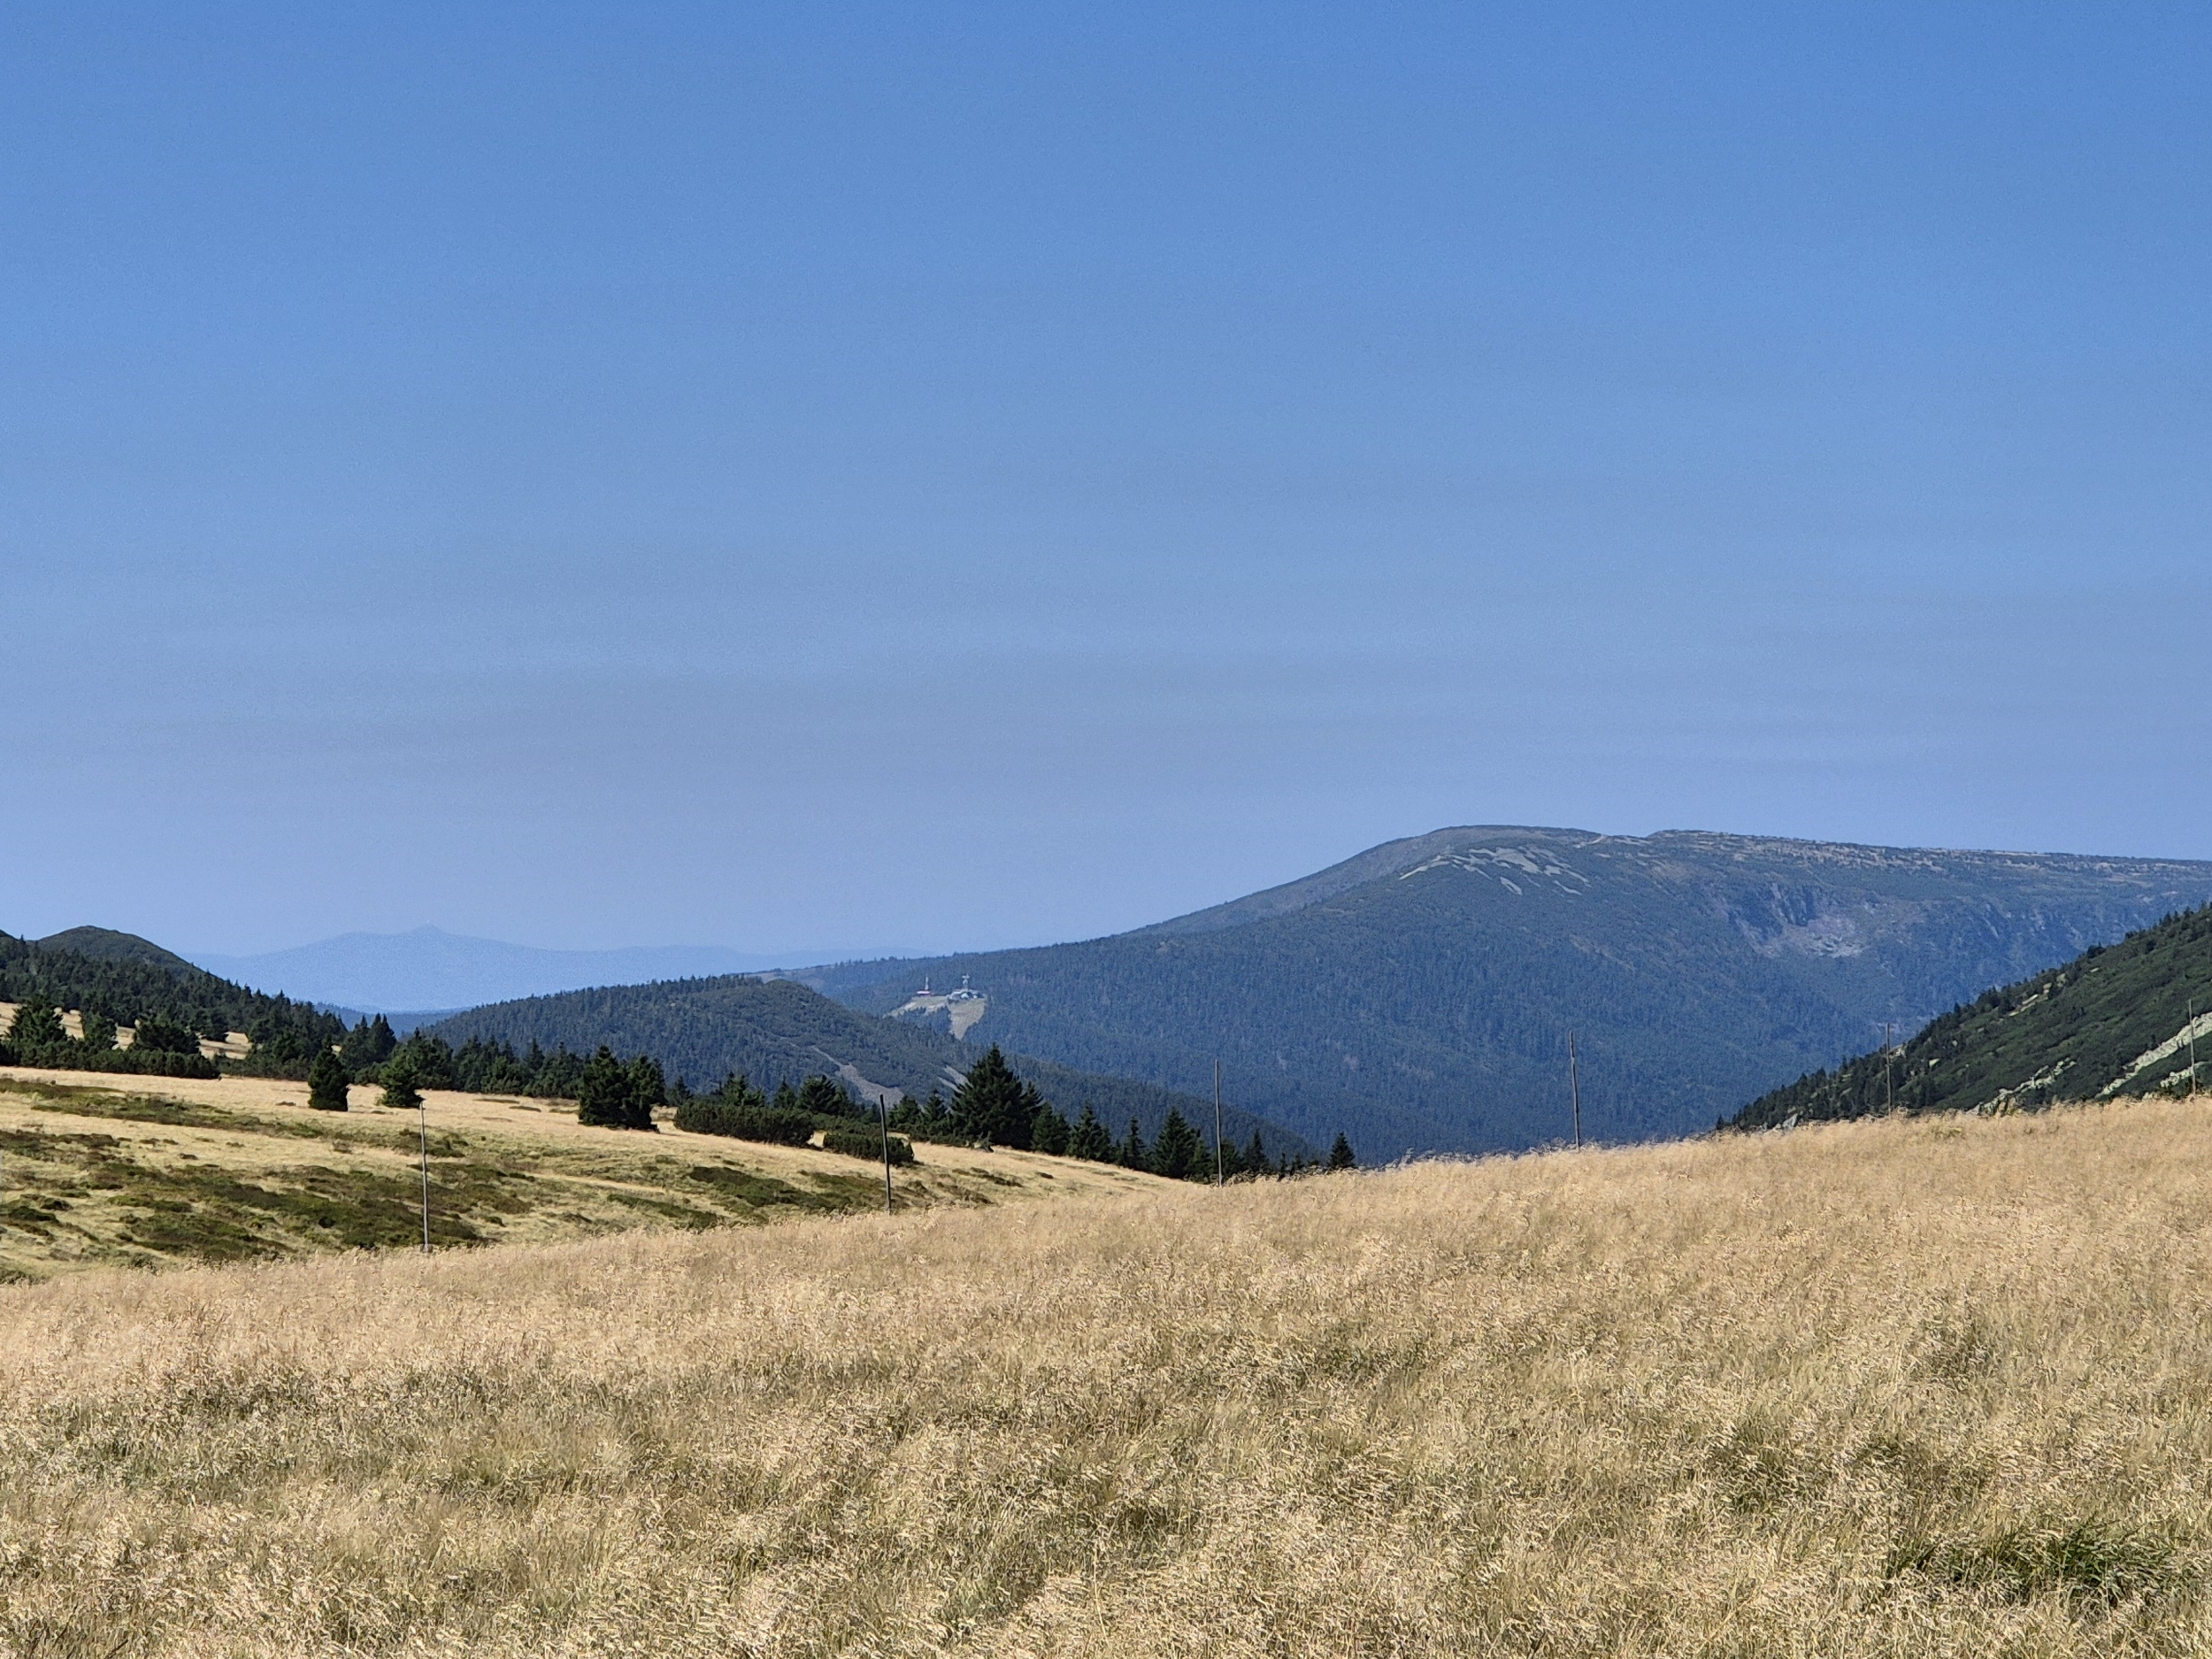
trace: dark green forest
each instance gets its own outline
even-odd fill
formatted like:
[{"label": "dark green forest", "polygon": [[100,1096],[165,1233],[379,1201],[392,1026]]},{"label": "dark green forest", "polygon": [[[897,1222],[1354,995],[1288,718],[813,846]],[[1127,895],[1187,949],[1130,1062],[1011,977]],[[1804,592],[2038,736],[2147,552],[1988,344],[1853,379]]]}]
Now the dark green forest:
[{"label": "dark green forest", "polygon": [[[131,1073],[213,1077],[216,1069],[198,1053],[198,1038],[221,1039],[231,1030],[246,1032],[255,1043],[253,1056],[229,1069],[251,1074],[303,1078],[314,1053],[337,1041],[345,1029],[337,1018],[280,995],[267,996],[207,973],[149,941],[108,930],[82,928],[37,941],[0,933],[0,1000],[35,1010],[81,1010],[100,1037],[93,1042],[57,1041],[58,1021],[50,1032],[36,1014],[0,1045],[0,1064],[43,1064]],[[139,1041],[128,1050],[111,1046],[116,1025],[136,1025]]]},{"label": "dark green forest", "polygon": [[1876,1115],[1890,1110],[1913,1113],[1974,1110],[2004,1102],[2026,1110],[2061,1102],[2181,1090],[2212,1078],[2212,1042],[2200,1039],[2194,1059],[2187,1046],[2138,1071],[2133,1064],[2212,1008],[2212,906],[2173,916],[2108,948],[2093,947],[2062,967],[2005,985],[1950,1010],[1901,1045],[1864,1054],[1836,1068],[1816,1071],[1763,1096],[1727,1120],[1726,1126],[1747,1129]]},{"label": "dark green forest", "polygon": [[1586,1133],[1616,1142],[1695,1132],[1790,1079],[1866,1050],[1890,1020],[1909,1032],[1988,986],[2040,972],[2181,907],[2212,900],[2212,864],[2045,856],[1909,851],[1694,833],[1621,839],[1555,829],[1449,831],[1375,851],[1290,887],[1133,933],[1059,946],[917,961],[844,964],[797,976],[862,1011],[889,1014],[929,980],[941,988],[968,974],[990,1006],[969,1040],[1196,1095],[1207,1094],[1218,1056],[1232,1100],[1325,1146],[1340,1126],[1377,1152],[1517,1149],[1570,1135],[1566,1035],[1578,1033]]}]

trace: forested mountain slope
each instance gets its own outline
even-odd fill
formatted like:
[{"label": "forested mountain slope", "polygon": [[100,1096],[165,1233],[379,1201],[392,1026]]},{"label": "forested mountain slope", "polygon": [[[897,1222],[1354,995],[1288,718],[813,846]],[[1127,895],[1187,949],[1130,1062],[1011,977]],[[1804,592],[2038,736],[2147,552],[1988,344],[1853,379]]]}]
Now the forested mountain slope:
[{"label": "forested mountain slope", "polygon": [[918,961],[840,964],[798,977],[870,1013],[894,1011],[928,979],[940,990],[967,974],[989,1007],[968,1039],[1195,1093],[1208,1088],[1217,1054],[1237,1102],[1316,1140],[1347,1125],[1366,1157],[1413,1149],[1487,1150],[1537,1145],[1569,1132],[1566,1033],[1579,1033],[1586,1133],[1619,1141],[1700,1130],[1781,1082],[1879,1041],[1885,1020],[1908,1032],[1989,985],[2027,976],[2212,895],[2212,864],[1878,848],[1691,833],[1626,839],[1562,829],[1471,826],[1390,843],[1297,882],[1130,933],[1065,945]]},{"label": "forested mountain slope", "polygon": [[1736,1127],[1769,1127],[1788,1121],[1859,1118],[1894,1108],[1909,1111],[1967,1110],[2008,1103],[2025,1106],[2171,1090],[2204,1086],[2212,1064],[2212,907],[2175,916],[2108,949],[2093,948],[2062,968],[1993,990],[1940,1018],[1893,1051],[1876,1050],[1832,1071],[1822,1070],[1759,1098],[1732,1119]]},{"label": "forested mountain slope", "polygon": [[[477,1008],[423,1028],[457,1047],[471,1037],[586,1053],[604,1042],[620,1055],[648,1052],[696,1089],[710,1088],[733,1071],[766,1087],[819,1072],[841,1077],[856,1088],[872,1084],[925,1099],[933,1089],[950,1096],[955,1080],[988,1045],[965,1045],[924,1026],[862,1014],[795,982],[731,976],[563,993]],[[1148,1140],[1155,1139],[1170,1107],[1178,1107],[1211,1143],[1212,1100],[1118,1077],[1091,1075],[1059,1064],[1009,1055],[1016,1071],[1071,1117],[1086,1104],[1117,1134],[1136,1118]],[[1246,1110],[1225,1112],[1225,1133],[1240,1146],[1258,1129],[1275,1155],[1316,1156],[1316,1146]]]}]

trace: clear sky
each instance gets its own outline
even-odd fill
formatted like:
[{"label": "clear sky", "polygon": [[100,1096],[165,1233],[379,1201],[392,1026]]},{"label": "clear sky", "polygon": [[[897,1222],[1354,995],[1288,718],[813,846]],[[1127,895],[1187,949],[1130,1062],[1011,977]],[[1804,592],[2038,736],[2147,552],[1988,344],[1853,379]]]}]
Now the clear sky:
[{"label": "clear sky", "polygon": [[702,941],[801,955],[1041,941],[1137,925],[1298,875],[1380,841],[1457,822],[1712,828],[1868,841],[2211,856],[2212,13],[2200,5],[519,5],[13,4],[0,59],[0,929],[32,934],[98,921],[195,949],[254,950],[420,922],[551,947]]}]

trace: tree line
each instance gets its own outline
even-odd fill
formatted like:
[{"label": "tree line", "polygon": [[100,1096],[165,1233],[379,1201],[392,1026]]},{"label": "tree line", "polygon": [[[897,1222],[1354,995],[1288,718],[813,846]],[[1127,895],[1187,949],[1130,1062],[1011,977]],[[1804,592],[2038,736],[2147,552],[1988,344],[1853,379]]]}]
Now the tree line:
[{"label": "tree line", "polygon": [[[882,1130],[894,1133],[894,1161],[915,1141],[1002,1147],[1116,1164],[1177,1179],[1211,1181],[1217,1173],[1216,1150],[1175,1107],[1170,1106],[1156,1140],[1148,1144],[1134,1117],[1125,1136],[1115,1138],[1086,1102],[1073,1121],[1014,1071],[995,1045],[972,1067],[949,1102],[934,1090],[926,1102],[907,1096],[886,1114]],[[795,1091],[787,1080],[772,1094],[733,1073],[710,1094],[687,1095],[678,1102],[675,1123],[681,1129],[780,1144],[805,1145],[818,1132],[851,1133],[840,1121],[865,1117],[870,1110],[841,1084],[825,1076],[810,1077]],[[1292,1155],[1272,1158],[1256,1128],[1245,1146],[1226,1143],[1219,1150],[1218,1168],[1225,1176],[1290,1175],[1316,1165]],[[1348,1139],[1340,1133],[1325,1167],[1354,1168],[1357,1163]]]}]

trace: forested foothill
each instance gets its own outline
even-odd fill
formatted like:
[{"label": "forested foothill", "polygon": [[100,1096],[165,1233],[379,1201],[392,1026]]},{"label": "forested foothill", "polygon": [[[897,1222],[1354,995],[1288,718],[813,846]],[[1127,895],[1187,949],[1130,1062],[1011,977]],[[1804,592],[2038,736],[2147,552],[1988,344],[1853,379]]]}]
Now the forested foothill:
[{"label": "forested foothill", "polygon": [[[213,1078],[217,1066],[200,1053],[200,1041],[222,1041],[234,1031],[247,1033],[253,1048],[245,1058],[227,1063],[227,1069],[247,1074],[304,1079],[313,1056],[344,1034],[342,1021],[309,1005],[236,987],[132,935],[85,927],[38,941],[0,933],[0,1001],[19,1005],[20,1010],[0,1048],[0,1063],[133,1074]],[[58,1017],[65,1010],[83,1015],[84,1038],[71,1039]],[[134,1026],[136,1038],[128,1048],[115,1046],[118,1026]]]},{"label": "forested foothill", "polygon": [[[787,1079],[770,1093],[734,1072],[709,1094],[679,1094],[674,1121],[680,1129],[776,1144],[804,1145],[818,1133],[826,1148],[880,1157],[887,1133],[893,1163],[910,1162],[912,1142],[1000,1147],[1115,1164],[1176,1179],[1208,1181],[1222,1177],[1293,1175],[1321,1165],[1294,1149],[1271,1155],[1263,1131],[1255,1127],[1244,1146],[1225,1141],[1217,1164],[1213,1146],[1178,1109],[1171,1105],[1156,1137],[1148,1141],[1135,1118],[1117,1139],[1086,1102],[1074,1120],[1017,1073],[1001,1051],[994,1047],[975,1063],[949,1099],[934,1090],[926,1100],[903,1099],[887,1113],[856,1098],[843,1084],[822,1075],[810,1076],[795,1090]],[[1351,1168],[1355,1162],[1348,1141],[1341,1136],[1326,1168]]]},{"label": "forested foothill", "polygon": [[2212,905],[2176,914],[2108,948],[2092,948],[2062,967],[1994,988],[1941,1016],[1903,1043],[1863,1055],[1837,1068],[1814,1071],[1753,1102],[1722,1126],[1762,1130],[1799,1122],[1856,1118],[1882,1114],[2039,1108],[2066,1102],[2192,1091],[2212,1073]]},{"label": "forested foothill", "polygon": [[[726,976],[562,993],[489,1005],[442,1019],[416,1034],[455,1044],[457,1056],[486,1044],[527,1069],[529,1054],[588,1053],[603,1042],[618,1055],[651,1054],[674,1079],[700,1089],[730,1075],[749,1078],[768,1089],[819,1074],[903,1094],[910,1102],[947,1096],[987,1058],[991,1043],[958,1041],[943,1032],[854,1010],[793,980]],[[1212,1101],[1125,1077],[1080,1071],[1000,1045],[1000,1061],[1040,1094],[1077,1112],[1085,1102],[1118,1140],[1133,1119],[1148,1144],[1164,1133],[1171,1113],[1211,1128]],[[1243,1148],[1257,1133],[1276,1160],[1314,1161],[1326,1139],[1309,1142],[1238,1104],[1233,1092],[1221,1116],[1230,1144]],[[1034,1103],[1025,1112],[1010,1104],[989,1128],[993,1144],[1028,1147]],[[908,1112],[907,1125],[921,1139],[933,1133],[914,1117],[918,1106]],[[497,1084],[503,1092],[537,1092],[522,1082]]]}]

